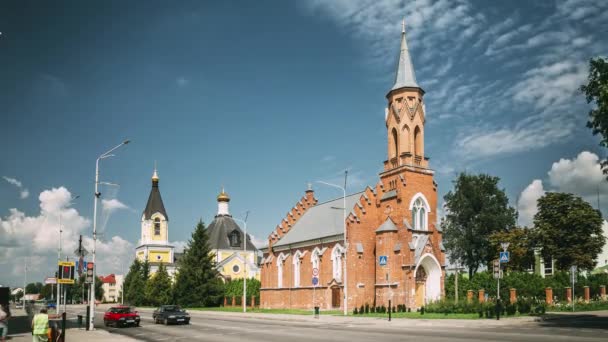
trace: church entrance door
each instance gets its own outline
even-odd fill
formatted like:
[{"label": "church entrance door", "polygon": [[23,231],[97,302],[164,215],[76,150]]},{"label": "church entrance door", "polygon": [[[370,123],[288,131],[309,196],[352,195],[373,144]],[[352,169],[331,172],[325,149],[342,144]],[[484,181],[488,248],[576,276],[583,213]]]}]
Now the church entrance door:
[{"label": "church entrance door", "polygon": [[417,308],[421,307],[425,305],[425,292],[427,277],[424,267],[419,267],[416,273],[415,280],[416,285],[415,294],[415,304]]},{"label": "church entrance door", "polygon": [[340,288],[336,286],[331,288],[332,294],[332,307],[335,308],[339,308],[341,300],[340,299]]}]

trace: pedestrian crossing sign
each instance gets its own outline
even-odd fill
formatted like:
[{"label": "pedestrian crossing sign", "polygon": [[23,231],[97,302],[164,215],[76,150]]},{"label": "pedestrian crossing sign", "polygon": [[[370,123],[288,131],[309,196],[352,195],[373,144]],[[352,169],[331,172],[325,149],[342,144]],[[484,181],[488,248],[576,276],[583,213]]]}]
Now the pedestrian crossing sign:
[{"label": "pedestrian crossing sign", "polygon": [[379,265],[381,266],[385,266],[387,263],[387,259],[389,258],[385,255],[381,255],[383,256],[379,256]]},{"label": "pedestrian crossing sign", "polygon": [[505,263],[509,262],[509,252],[500,252],[500,261],[501,263]]}]

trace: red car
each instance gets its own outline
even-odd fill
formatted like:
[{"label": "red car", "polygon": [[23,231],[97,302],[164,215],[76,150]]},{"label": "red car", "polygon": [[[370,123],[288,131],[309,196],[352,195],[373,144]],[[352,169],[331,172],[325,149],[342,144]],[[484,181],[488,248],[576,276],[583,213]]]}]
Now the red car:
[{"label": "red car", "polygon": [[131,307],[125,306],[119,306],[115,307],[112,307],[105,312],[104,317],[104,325],[107,326],[113,325],[116,327],[132,325],[136,326],[140,326],[140,317],[137,311],[132,310]]}]

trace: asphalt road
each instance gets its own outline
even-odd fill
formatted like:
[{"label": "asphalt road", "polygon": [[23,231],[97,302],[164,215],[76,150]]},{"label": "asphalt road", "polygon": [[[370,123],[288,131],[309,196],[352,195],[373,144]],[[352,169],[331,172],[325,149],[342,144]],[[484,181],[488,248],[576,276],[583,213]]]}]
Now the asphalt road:
[{"label": "asphalt road", "polygon": [[571,317],[544,322],[517,322],[496,326],[485,326],[484,321],[474,321],[462,325],[450,320],[421,321],[417,320],[400,321],[395,324],[359,319],[353,319],[324,321],[323,318],[316,321],[298,319],[297,317],[276,319],[248,317],[238,317],[238,315],[221,315],[205,313],[193,313],[190,325],[172,325],[168,326],[153,324],[150,311],[140,311],[142,319],[141,327],[120,328],[104,327],[101,310],[96,316],[96,328],[144,341],[175,341],[186,340],[231,342],[258,341],[270,342],[326,341],[396,341],[421,340],[425,342],[440,341],[575,341],[608,341],[608,317],[585,316],[579,317]]}]

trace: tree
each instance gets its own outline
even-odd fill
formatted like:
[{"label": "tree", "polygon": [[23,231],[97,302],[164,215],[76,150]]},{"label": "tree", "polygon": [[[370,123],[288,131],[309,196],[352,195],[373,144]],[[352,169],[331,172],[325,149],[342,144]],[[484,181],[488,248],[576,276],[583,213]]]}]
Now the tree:
[{"label": "tree", "polygon": [[215,267],[214,258],[209,246],[207,233],[203,222],[199,221],[189,241],[179,265],[174,291],[174,297],[177,303],[185,307],[205,306],[215,306],[219,305],[223,296],[223,285],[218,276],[218,272]]},{"label": "tree", "polygon": [[558,269],[565,270],[574,265],[583,270],[590,270],[594,268],[598,254],[601,252],[606,240],[602,233],[602,218],[601,213],[579,197],[569,193],[554,193],[548,192],[537,201],[538,211],[534,218],[534,228],[533,241],[536,247],[541,248],[541,253],[544,259],[552,257]]},{"label": "tree", "polygon": [[482,264],[490,264],[492,260],[498,258],[498,251],[493,250],[488,237],[493,233],[501,231],[506,231],[515,226],[517,215],[516,210],[508,205],[508,199],[503,189],[498,188],[499,178],[483,174],[475,175],[461,173],[454,183],[454,190],[447,193],[444,197],[447,212],[442,224],[444,229],[443,240],[448,251],[451,262],[457,262],[468,267],[470,279]]},{"label": "tree", "polygon": [[[608,61],[599,57],[590,61],[589,73],[588,80],[588,84],[581,86],[580,90],[585,93],[587,102],[590,103],[594,102],[597,106],[589,111],[589,120],[586,126],[592,129],[593,136],[599,134],[603,137],[600,142],[600,146],[608,147]],[[602,160],[602,167],[605,174],[608,173],[608,160]]]},{"label": "tree", "polygon": [[41,289],[40,293],[41,297],[42,298],[47,299],[51,299],[53,296],[53,289],[56,289],[50,284],[45,284]]},{"label": "tree", "polygon": [[514,271],[526,271],[530,266],[534,264],[534,256],[531,239],[531,229],[515,227],[507,231],[500,231],[489,235],[490,249],[497,252],[502,251],[501,244],[503,242],[508,242],[509,244],[508,250],[510,254],[510,260],[505,266]]},{"label": "tree", "polygon": [[123,285],[125,300],[129,304],[138,306],[143,304],[145,300],[145,295],[144,290],[147,279],[142,278],[144,275],[142,271],[143,267],[142,263],[136,258],[131,265],[128,273],[125,278]]},{"label": "tree", "polygon": [[163,305],[170,304],[172,300],[172,288],[171,279],[165,267],[161,261],[158,271],[147,281],[145,289],[146,304],[154,306],[158,306]]},{"label": "tree", "polygon": [[40,294],[43,286],[42,283],[38,282],[34,283],[30,283],[26,285],[26,290],[25,288],[26,294]]}]

